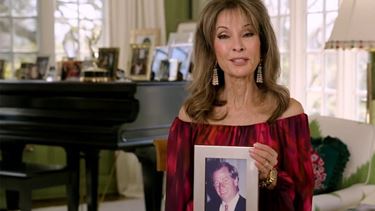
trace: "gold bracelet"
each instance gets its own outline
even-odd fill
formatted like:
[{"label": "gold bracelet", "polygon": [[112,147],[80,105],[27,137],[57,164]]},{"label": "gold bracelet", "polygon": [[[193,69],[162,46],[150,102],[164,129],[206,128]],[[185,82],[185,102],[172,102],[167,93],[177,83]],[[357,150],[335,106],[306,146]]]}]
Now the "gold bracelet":
[{"label": "gold bracelet", "polygon": [[269,173],[267,178],[263,180],[262,179],[259,183],[259,187],[264,188],[265,188],[269,189],[271,184],[273,184],[273,182],[277,180],[277,172],[276,168],[272,168],[274,169],[271,169]]}]

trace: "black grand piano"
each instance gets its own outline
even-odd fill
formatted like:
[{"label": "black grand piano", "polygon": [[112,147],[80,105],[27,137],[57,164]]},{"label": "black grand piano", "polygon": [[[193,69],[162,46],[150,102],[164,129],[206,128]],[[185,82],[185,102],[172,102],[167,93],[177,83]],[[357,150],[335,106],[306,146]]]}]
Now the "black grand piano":
[{"label": "black grand piano", "polygon": [[[0,80],[0,149],[7,151],[22,148],[27,144],[39,144],[65,147],[67,154],[67,164],[77,175],[73,181],[78,195],[79,181],[79,161],[81,157],[85,158],[88,195],[87,198],[88,210],[94,211],[98,210],[97,203],[98,167],[99,151],[103,149],[124,150],[135,152],[142,164],[144,179],[146,210],[160,210],[162,174],[155,171],[155,164],[152,158],[154,154],[152,143],[155,138],[167,137],[169,126],[178,113],[179,108],[186,96],[185,88],[186,82],[119,82],[97,83],[70,82],[66,81],[56,82],[34,81],[10,81]],[[3,160],[21,160],[14,157],[22,157],[22,153],[11,153],[12,158],[6,158],[8,153],[3,153]]]}]

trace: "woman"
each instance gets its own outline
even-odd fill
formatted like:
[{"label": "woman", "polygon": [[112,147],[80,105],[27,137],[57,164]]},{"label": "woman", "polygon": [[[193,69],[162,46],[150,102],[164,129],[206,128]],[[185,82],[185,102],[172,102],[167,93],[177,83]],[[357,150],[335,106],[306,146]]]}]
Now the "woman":
[{"label": "woman", "polygon": [[192,210],[193,204],[193,169],[194,145],[254,146],[253,150],[248,153],[254,159],[259,172],[259,210],[312,210],[313,174],[310,158],[311,148],[307,116],[299,102],[290,98],[288,90],[276,83],[279,72],[279,54],[276,40],[267,11],[261,0],[211,0],[203,10],[196,32],[194,50],[195,65],[193,72],[193,80],[189,89],[191,94],[182,107],[178,116],[171,126],[168,141],[166,211]]}]

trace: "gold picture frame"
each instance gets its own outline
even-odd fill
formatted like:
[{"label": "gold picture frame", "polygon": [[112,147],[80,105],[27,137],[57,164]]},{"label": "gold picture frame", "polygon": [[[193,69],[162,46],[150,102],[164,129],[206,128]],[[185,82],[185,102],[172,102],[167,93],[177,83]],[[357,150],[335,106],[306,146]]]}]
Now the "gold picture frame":
[{"label": "gold picture frame", "polygon": [[132,80],[137,81],[149,81],[151,78],[151,45],[149,44],[130,44],[130,50],[129,54],[130,56],[128,62],[129,63],[128,68],[127,76]]},{"label": "gold picture frame", "polygon": [[148,44],[152,47],[151,48],[155,46],[160,45],[160,29],[158,28],[144,28],[142,29],[135,29],[131,30],[130,39],[130,43],[133,44]]},{"label": "gold picture frame", "polygon": [[4,59],[0,59],[0,79],[4,79],[5,77],[5,67],[6,61]]},{"label": "gold picture frame", "polygon": [[115,77],[115,74],[118,68],[119,52],[119,48],[112,47],[110,48],[99,48],[99,54],[97,62],[97,66],[104,69],[108,70],[108,74],[107,76],[112,79],[116,78]]}]

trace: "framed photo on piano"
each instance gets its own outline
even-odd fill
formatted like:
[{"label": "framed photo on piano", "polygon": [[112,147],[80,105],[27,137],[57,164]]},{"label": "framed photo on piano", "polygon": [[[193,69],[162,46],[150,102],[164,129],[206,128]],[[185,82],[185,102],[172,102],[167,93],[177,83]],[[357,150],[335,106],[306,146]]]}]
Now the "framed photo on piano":
[{"label": "framed photo on piano", "polygon": [[115,77],[115,74],[117,70],[118,66],[119,54],[119,48],[99,48],[99,54],[97,66],[101,68],[103,68],[107,70],[108,72],[107,76],[108,76],[112,79],[116,78]]},{"label": "framed photo on piano", "polygon": [[0,79],[4,79],[5,75],[5,60],[1,59],[0,60]]},{"label": "framed photo on piano", "polygon": [[129,55],[130,55],[127,75],[131,80],[138,81],[149,81],[151,78],[151,46],[148,44],[130,44],[130,51]]},{"label": "framed photo on piano", "polygon": [[240,210],[258,210],[258,171],[255,165],[255,161],[249,156],[249,147],[224,146],[195,145],[194,150],[194,210],[202,210],[206,211],[213,210],[218,210],[226,200],[231,200],[221,192],[224,188],[228,190],[238,190],[233,195],[239,194],[239,198],[236,207],[240,208]]},{"label": "framed photo on piano", "polygon": [[61,65],[61,71],[60,69],[61,75],[61,80],[74,81],[79,81],[81,73],[81,64],[82,62],[78,60],[69,60],[65,61],[62,61],[60,67]]},{"label": "framed photo on piano", "polygon": [[151,79],[159,81],[165,79],[163,80],[168,80],[169,76],[169,70],[168,51],[168,46],[156,46],[153,50],[153,57],[152,61],[151,66],[152,75],[155,76]]},{"label": "framed photo on piano", "polygon": [[130,43],[133,44],[148,44],[152,47],[156,46],[160,44],[160,29],[158,28],[145,28],[141,29],[135,29],[131,30],[130,35]]},{"label": "framed photo on piano", "polygon": [[38,56],[36,61],[36,65],[38,73],[38,79],[41,79],[45,77],[45,75],[47,72],[49,65],[49,56]]},{"label": "framed photo on piano", "polygon": [[179,44],[171,45],[169,48],[169,58],[171,59],[175,59],[178,61],[179,65],[178,71],[181,76],[183,80],[190,80],[191,76],[190,77],[190,72],[191,58],[193,49],[193,45],[189,43],[184,43],[186,44]]}]

